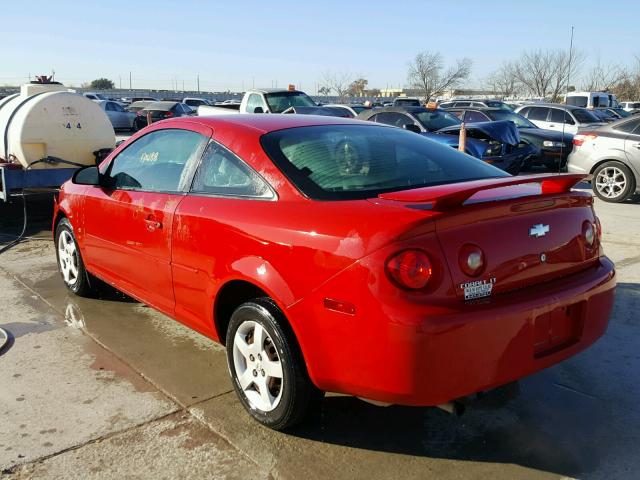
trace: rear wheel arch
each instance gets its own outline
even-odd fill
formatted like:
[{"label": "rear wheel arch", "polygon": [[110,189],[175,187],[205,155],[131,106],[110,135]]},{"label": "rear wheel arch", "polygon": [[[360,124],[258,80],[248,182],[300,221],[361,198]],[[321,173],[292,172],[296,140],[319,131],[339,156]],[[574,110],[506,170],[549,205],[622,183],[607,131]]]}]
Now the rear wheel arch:
[{"label": "rear wheel arch", "polygon": [[598,161],[592,166],[589,172],[590,174],[594,174],[595,170],[600,166],[605,163],[610,162],[616,162],[622,164],[626,166],[625,162],[617,158],[610,157],[612,158],[605,158]]}]

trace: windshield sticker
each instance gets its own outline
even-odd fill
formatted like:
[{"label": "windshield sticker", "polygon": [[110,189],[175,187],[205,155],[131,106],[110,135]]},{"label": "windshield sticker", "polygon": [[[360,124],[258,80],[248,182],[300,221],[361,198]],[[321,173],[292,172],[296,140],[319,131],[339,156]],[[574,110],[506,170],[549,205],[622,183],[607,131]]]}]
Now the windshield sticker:
[{"label": "windshield sticker", "polygon": [[141,154],[140,161],[144,163],[152,163],[158,160],[159,152],[155,151],[156,152],[144,152]]},{"label": "windshield sticker", "polygon": [[493,277],[487,280],[479,280],[460,284],[460,288],[462,288],[464,292],[464,300],[470,300],[480,298],[487,297],[491,295],[493,286],[496,282],[496,279]]}]

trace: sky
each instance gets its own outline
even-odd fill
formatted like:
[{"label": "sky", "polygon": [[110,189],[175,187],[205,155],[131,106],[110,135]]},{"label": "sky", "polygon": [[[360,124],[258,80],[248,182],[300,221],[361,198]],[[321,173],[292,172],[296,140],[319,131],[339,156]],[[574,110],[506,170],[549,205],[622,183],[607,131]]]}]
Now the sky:
[{"label": "sky", "polygon": [[421,51],[439,51],[447,64],[465,56],[473,59],[473,70],[467,86],[479,86],[490,73],[527,50],[569,48],[571,26],[575,27],[574,46],[586,55],[584,70],[598,60],[631,65],[634,54],[640,54],[640,35],[635,21],[624,21],[640,18],[640,1],[623,0],[611,7],[600,1],[441,1],[276,1],[116,0],[104,1],[32,0],[26,3],[4,0],[0,9],[0,85],[24,83],[30,75],[55,73],[55,79],[73,87],[100,77],[110,78],[117,86],[128,87],[130,72],[134,88],[196,89],[199,75],[201,91],[241,90],[253,87],[285,86],[290,83],[313,94],[326,72],[342,72],[368,79],[370,89],[406,86],[407,64]]}]

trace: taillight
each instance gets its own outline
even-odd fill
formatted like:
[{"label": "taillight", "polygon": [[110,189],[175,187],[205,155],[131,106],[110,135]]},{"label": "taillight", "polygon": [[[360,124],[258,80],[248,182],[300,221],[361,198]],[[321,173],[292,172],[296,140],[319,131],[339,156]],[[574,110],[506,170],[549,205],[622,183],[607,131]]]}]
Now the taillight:
[{"label": "taillight", "polygon": [[173,116],[174,115],[173,112],[169,111],[168,111],[163,114],[164,118],[168,118]]},{"label": "taillight", "polygon": [[598,216],[595,217],[596,232],[598,241],[600,241],[602,237],[602,230],[601,223]]},{"label": "taillight", "polygon": [[467,244],[460,248],[459,257],[459,265],[463,272],[468,275],[474,277],[480,275],[484,270],[486,262],[484,253],[480,247],[472,244]]},{"label": "taillight", "polygon": [[594,140],[597,138],[597,134],[596,134],[592,132],[582,132],[584,133],[579,133],[573,136],[573,144],[577,146],[581,146],[586,142]]},{"label": "taillight", "polygon": [[589,221],[585,221],[583,224],[582,232],[587,247],[591,249],[595,246],[597,237],[596,228],[593,223]]},{"label": "taillight", "polygon": [[423,288],[428,284],[433,272],[432,264],[427,254],[421,250],[413,249],[405,250],[393,256],[387,261],[386,268],[389,275],[396,284],[403,288],[414,290],[418,290]]}]

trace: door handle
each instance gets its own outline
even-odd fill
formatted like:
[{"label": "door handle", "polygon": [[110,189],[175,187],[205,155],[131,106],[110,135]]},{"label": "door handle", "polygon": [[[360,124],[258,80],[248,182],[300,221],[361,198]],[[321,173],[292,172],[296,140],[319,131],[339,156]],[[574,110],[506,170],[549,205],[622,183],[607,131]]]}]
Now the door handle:
[{"label": "door handle", "polygon": [[144,220],[149,231],[154,231],[162,228],[162,223],[156,220],[154,217],[150,216]]},{"label": "door handle", "polygon": [[553,124],[550,124],[549,127],[554,127],[557,125]]}]

